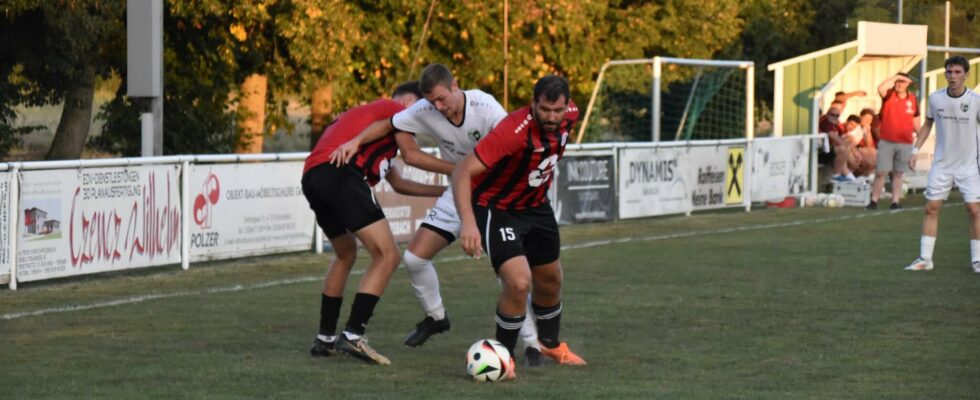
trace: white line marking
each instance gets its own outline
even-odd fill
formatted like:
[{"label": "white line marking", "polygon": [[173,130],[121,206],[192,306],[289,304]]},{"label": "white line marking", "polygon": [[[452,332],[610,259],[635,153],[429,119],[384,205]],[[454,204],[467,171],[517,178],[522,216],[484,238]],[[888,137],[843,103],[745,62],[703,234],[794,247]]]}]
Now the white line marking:
[{"label": "white line marking", "polygon": [[[324,279],[321,275],[271,281],[250,285],[236,285],[193,291],[142,295],[83,305],[72,305],[40,309],[32,311],[10,313],[0,315],[0,320],[9,320],[50,314],[85,310],[140,303],[152,300],[251,290],[291,284],[318,281]],[[864,213],[836,217],[768,224],[746,226],[713,230],[691,231],[662,235],[656,235],[640,237],[630,237],[615,239],[594,241],[562,246],[562,250],[572,250],[632,242],[665,240],[698,236],[780,228],[840,221],[912,211],[922,210],[922,206],[897,210],[893,210]],[[438,263],[446,263],[472,259],[471,257],[465,256],[446,257],[434,261]],[[350,275],[361,275],[364,271],[352,271]],[[943,207],[962,205],[961,203],[943,205]]]}]

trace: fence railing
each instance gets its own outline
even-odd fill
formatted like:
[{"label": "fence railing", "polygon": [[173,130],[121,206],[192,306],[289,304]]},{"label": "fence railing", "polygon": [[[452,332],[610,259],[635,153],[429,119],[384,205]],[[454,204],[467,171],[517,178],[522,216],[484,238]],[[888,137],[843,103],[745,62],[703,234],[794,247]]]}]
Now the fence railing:
[{"label": "fence railing", "polygon": [[[193,262],[306,250],[323,251],[323,238],[299,186],[303,162],[308,153],[176,156],[90,160],[0,163],[0,283],[6,281],[13,290],[22,282],[180,263],[185,270]],[[816,135],[794,137],[646,143],[569,144],[563,161],[554,171],[551,196],[558,221],[575,223],[676,214],[727,207],[740,207],[750,210],[753,201],[781,199],[814,191]],[[374,188],[399,241],[409,238],[435,200],[397,196],[383,183]],[[440,175],[409,170],[410,177],[430,183],[446,182]]]}]

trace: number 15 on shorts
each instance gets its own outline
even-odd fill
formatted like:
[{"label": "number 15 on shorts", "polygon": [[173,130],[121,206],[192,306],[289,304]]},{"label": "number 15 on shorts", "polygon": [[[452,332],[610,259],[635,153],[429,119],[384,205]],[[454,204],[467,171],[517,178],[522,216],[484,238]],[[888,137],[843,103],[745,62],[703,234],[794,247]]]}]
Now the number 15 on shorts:
[{"label": "number 15 on shorts", "polygon": [[499,229],[499,231],[502,237],[502,241],[511,241],[515,240],[516,236],[512,227],[503,227]]}]

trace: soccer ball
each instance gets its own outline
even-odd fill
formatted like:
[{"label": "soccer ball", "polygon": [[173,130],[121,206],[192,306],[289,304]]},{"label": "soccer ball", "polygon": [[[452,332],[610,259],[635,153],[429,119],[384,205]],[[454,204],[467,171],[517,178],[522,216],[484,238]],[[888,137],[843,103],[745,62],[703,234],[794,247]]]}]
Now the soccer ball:
[{"label": "soccer ball", "polygon": [[500,342],[490,339],[481,339],[473,344],[467,352],[466,359],[466,369],[469,376],[478,381],[483,382],[496,382],[504,379],[507,373],[507,368],[511,367],[510,361],[511,356],[508,350]]}]

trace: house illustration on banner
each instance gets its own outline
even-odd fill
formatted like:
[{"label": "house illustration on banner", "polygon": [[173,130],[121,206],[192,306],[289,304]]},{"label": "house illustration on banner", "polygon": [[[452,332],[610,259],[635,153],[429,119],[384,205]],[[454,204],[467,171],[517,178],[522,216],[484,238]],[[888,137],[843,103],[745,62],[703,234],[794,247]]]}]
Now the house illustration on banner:
[{"label": "house illustration on banner", "polygon": [[24,210],[24,222],[27,233],[39,235],[44,235],[54,233],[60,231],[60,221],[52,219],[50,220],[47,219],[47,212],[36,207],[32,207]]}]

